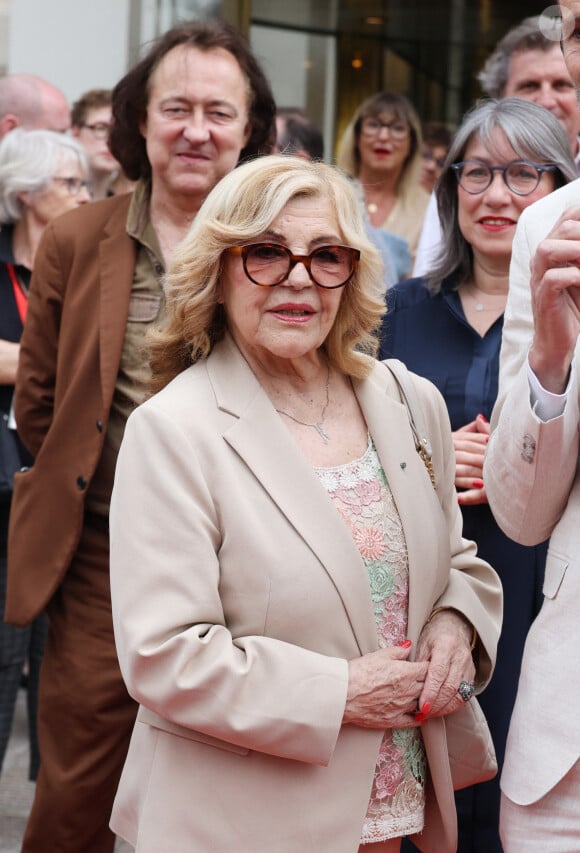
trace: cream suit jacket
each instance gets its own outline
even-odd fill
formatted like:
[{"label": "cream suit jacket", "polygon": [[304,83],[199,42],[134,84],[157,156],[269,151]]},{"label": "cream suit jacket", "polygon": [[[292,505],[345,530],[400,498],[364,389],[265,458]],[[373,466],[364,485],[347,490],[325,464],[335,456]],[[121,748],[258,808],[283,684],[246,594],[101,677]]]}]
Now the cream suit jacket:
[{"label": "cream suit jacket", "polygon": [[530,285],[530,262],[540,241],[546,236],[564,210],[580,200],[580,181],[575,181],[527,208],[519,221],[513,248],[508,302],[504,322],[500,367],[500,389],[492,420],[492,434],[487,451],[484,472],[487,493],[495,517],[506,534],[522,544],[533,545],[551,536],[545,574],[543,606],[529,632],[524,652],[518,694],[512,717],[501,783],[505,794],[513,801],[524,806],[537,801],[563,777],[580,756],[580,724],[576,710],[580,695],[580,487],[578,470],[579,436],[579,347],[576,351],[574,379],[563,415],[543,424],[531,409],[526,357],[533,333]]},{"label": "cream suit jacket", "polygon": [[[382,732],[341,725],[348,682],[347,660],[379,648],[366,570],[349,531],[230,337],[224,338],[206,361],[192,366],[130,416],[120,452],[111,507],[111,584],[115,633],[121,669],[130,693],[142,704],[115,804],[111,826],[144,853],[209,851],[255,853],[356,853]],[[501,589],[495,572],[475,555],[475,545],[461,538],[461,520],[454,488],[454,459],[446,410],[436,388],[415,376],[433,441],[438,490],[436,495],[412,439],[405,407],[399,402],[390,373],[378,363],[369,379],[355,383],[356,393],[395,498],[405,530],[410,566],[409,637],[415,642],[433,606],[457,607],[475,625],[481,641],[477,679],[480,687],[490,678],[501,617]],[[427,828],[418,844],[422,850],[452,853],[456,844],[455,813],[442,719],[424,725],[433,788],[428,789]]]}]

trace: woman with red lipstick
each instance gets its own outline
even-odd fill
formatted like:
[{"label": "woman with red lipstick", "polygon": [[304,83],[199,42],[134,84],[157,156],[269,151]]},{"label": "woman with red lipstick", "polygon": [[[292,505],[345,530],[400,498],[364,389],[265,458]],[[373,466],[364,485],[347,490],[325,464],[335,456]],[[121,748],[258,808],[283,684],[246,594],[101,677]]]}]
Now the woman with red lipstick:
[{"label": "woman with red lipstick", "polygon": [[[445,397],[452,425],[456,458],[456,484],[464,520],[464,535],[478,543],[478,553],[498,570],[504,587],[504,625],[494,677],[481,702],[493,735],[500,768],[517,687],[524,640],[540,605],[546,544],[531,549],[514,543],[501,532],[488,507],[482,475],[484,454],[489,432],[488,422],[497,394],[500,344],[513,236],[519,216],[526,207],[577,176],[567,140],[559,123],[546,109],[521,99],[511,98],[479,104],[466,116],[453,141],[436,192],[443,232],[442,251],[434,269],[426,278],[401,282],[387,294],[388,311],[383,321],[381,358],[399,357],[409,368],[433,381]],[[498,832],[499,801],[499,778],[462,791],[457,794],[460,834],[459,853],[502,853]]]},{"label": "woman with red lipstick", "polygon": [[497,576],[460,535],[461,519],[455,496],[451,434],[444,404],[433,385],[408,374],[428,425],[435,489],[416,447],[408,415],[391,372],[376,360],[376,331],[384,312],[379,255],[369,241],[350,182],[331,166],[284,155],[247,162],[222,179],[203,204],[187,236],[175,253],[166,280],[166,322],[150,340],[154,395],[130,415],[120,451],[111,506],[111,589],[118,656],[128,691],[141,703],[110,826],[143,853],[165,850],[230,853],[399,853],[402,835],[415,834],[421,850],[454,853],[457,834],[445,718],[473,719],[479,709],[473,697],[491,676],[500,619],[501,591]]},{"label": "woman with red lipstick", "polygon": [[401,95],[381,92],[364,101],[358,109],[342,137],[337,155],[337,164],[356,179],[356,184],[365,215],[372,226],[398,235],[406,241],[412,261],[416,251],[429,196],[420,184],[422,140],[419,117],[409,100]]}]

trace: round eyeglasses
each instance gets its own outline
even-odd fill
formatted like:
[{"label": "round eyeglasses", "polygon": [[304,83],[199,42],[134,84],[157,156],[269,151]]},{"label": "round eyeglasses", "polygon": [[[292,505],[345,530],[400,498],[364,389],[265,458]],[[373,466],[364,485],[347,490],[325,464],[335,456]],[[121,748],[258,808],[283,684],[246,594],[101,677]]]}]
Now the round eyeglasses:
[{"label": "round eyeglasses", "polygon": [[70,194],[74,196],[78,195],[82,188],[85,188],[90,196],[91,192],[91,186],[89,182],[85,180],[76,177],[54,176],[53,180],[64,184]]},{"label": "round eyeglasses", "polygon": [[467,192],[471,194],[478,194],[486,190],[492,182],[495,172],[500,172],[507,187],[516,194],[523,196],[531,194],[538,186],[544,172],[552,172],[558,168],[554,165],[540,165],[526,161],[514,161],[504,166],[491,166],[483,161],[475,160],[469,160],[452,164],[451,168],[454,172],[460,186]]},{"label": "round eyeglasses", "polygon": [[387,129],[391,137],[395,140],[404,140],[409,134],[409,126],[404,122],[397,120],[386,122],[374,117],[367,117],[362,120],[361,126],[361,134],[370,137],[377,136],[383,129]]},{"label": "round eyeglasses", "polygon": [[295,255],[284,245],[262,242],[241,246],[231,247],[228,251],[233,254],[241,255],[245,274],[254,284],[270,287],[278,285],[286,279],[296,264],[302,263],[306,269],[311,280],[318,286],[330,289],[342,287],[352,278],[360,258],[360,251],[351,247],[338,245],[325,245],[317,248],[307,255]]}]

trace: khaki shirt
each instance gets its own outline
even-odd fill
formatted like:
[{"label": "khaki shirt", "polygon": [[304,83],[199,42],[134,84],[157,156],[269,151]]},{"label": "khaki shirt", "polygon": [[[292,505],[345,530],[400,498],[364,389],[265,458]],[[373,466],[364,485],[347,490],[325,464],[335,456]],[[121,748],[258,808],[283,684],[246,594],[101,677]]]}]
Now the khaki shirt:
[{"label": "khaki shirt", "polygon": [[164,310],[164,296],[161,279],[165,271],[163,259],[157,238],[149,218],[149,187],[140,182],[135,189],[128,213],[126,227],[127,233],[137,242],[137,251],[128,316],[120,363],[102,454],[87,494],[86,510],[107,518],[117,456],[128,416],[146,397],[149,384],[150,372],[146,347],[146,336],[149,328],[161,318]]}]

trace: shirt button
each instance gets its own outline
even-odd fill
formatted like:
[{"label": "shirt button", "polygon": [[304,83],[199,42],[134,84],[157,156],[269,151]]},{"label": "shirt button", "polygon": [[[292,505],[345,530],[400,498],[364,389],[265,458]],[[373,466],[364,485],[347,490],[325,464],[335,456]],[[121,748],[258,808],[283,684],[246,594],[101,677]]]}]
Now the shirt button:
[{"label": "shirt button", "polygon": [[96,421],[96,426],[98,431],[101,432],[102,432],[103,426],[102,422],[100,419]]},{"label": "shirt button", "polygon": [[79,490],[83,490],[85,489],[87,485],[87,480],[82,476],[78,476],[77,479],[76,483]]}]

